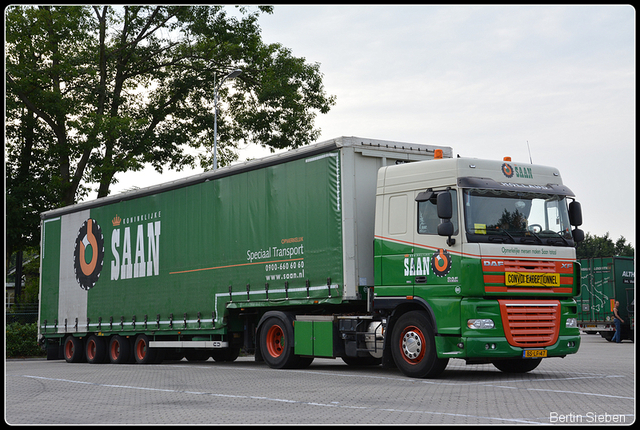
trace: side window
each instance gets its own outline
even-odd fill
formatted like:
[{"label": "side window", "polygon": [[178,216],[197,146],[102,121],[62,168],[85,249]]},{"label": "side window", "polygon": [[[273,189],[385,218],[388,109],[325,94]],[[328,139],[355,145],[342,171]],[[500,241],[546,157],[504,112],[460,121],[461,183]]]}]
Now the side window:
[{"label": "side window", "polygon": [[[429,200],[418,202],[418,219],[417,232],[420,234],[426,234],[437,235],[437,229],[441,221],[437,214],[437,195],[435,192]],[[454,235],[458,235],[458,219],[457,196],[457,190],[450,190],[453,204],[453,215],[451,221],[454,226]]]},{"label": "side window", "polygon": [[390,196],[389,203],[389,208],[388,206],[389,213],[388,217],[389,223],[388,227],[390,235],[402,235],[407,233],[407,212],[408,214],[407,204],[408,200],[407,195]]}]

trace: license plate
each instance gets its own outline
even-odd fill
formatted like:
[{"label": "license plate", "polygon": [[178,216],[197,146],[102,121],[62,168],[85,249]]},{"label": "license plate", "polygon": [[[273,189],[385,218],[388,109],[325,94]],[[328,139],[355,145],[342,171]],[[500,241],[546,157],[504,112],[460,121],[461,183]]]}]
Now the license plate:
[{"label": "license plate", "polygon": [[542,358],[547,357],[547,350],[524,350],[523,353],[523,358]]},{"label": "license plate", "polygon": [[505,272],[505,284],[508,286],[527,286],[550,287],[556,287],[560,286],[560,275],[557,273],[539,273],[517,272]]}]

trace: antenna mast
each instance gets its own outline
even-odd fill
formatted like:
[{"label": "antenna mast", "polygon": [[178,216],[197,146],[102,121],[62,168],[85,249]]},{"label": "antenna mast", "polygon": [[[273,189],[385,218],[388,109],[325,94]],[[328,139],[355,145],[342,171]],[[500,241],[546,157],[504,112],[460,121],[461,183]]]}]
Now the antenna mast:
[{"label": "antenna mast", "polygon": [[527,144],[529,155],[530,160],[530,164],[534,164],[532,162],[531,153],[528,140],[527,139]]}]

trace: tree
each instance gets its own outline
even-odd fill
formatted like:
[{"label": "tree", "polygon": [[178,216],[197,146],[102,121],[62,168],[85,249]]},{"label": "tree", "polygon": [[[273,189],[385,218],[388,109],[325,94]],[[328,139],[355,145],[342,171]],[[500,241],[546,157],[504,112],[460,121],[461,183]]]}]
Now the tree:
[{"label": "tree", "polygon": [[[218,157],[222,166],[237,158],[236,150],[239,144],[256,143],[272,149],[295,148],[312,142],[320,135],[313,125],[316,113],[327,113],[336,100],[325,93],[318,64],[310,64],[279,44],[265,44],[261,39],[258,18],[262,13],[272,13],[272,7],[238,8],[232,13],[222,6],[147,6],[9,6],[6,10],[6,123],[7,205],[12,213],[7,216],[7,229],[14,237],[7,241],[7,253],[24,248],[23,237],[39,240],[35,215],[41,211],[74,203],[86,193],[90,184],[98,184],[98,198],[108,195],[117,173],[141,169],[150,163],[160,172],[166,167],[178,170],[186,166],[211,167],[213,155],[213,102],[214,82],[238,67],[244,71],[232,84],[221,87],[218,117]],[[29,216],[23,229],[18,225]]]},{"label": "tree", "polygon": [[608,231],[603,237],[592,236],[588,233],[587,233],[583,242],[579,243],[576,249],[577,259],[596,258],[618,256],[625,256],[634,257],[634,249],[630,244],[626,244],[626,239],[622,236],[614,243],[609,237]]},{"label": "tree", "polygon": [[[318,64],[309,64],[280,45],[262,43],[257,22],[260,13],[272,13],[272,7],[258,7],[254,13],[243,7],[235,17],[220,6],[151,6],[93,7],[11,6],[7,12],[7,96],[16,108],[8,112],[8,120],[20,124],[19,111],[28,110],[53,138],[48,148],[55,159],[63,206],[75,202],[83,181],[98,184],[98,197],[106,196],[117,172],[140,169],[150,163],[159,171],[166,165],[175,170],[198,161],[207,167],[211,162],[214,81],[236,67],[244,71],[234,82],[232,92],[226,87],[221,88],[220,97],[227,102],[218,117],[222,165],[232,161],[236,144],[253,141],[271,149],[295,148],[313,141],[320,133],[312,126],[317,112],[327,113],[335,98],[325,95]],[[188,152],[189,148],[201,152],[199,158]]]}]

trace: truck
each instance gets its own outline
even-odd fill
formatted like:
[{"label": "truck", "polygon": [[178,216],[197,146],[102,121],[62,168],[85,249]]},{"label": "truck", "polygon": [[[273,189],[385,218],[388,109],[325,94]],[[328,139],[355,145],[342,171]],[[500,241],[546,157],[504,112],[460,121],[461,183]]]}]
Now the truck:
[{"label": "truck", "polygon": [[581,293],[576,299],[578,306],[578,325],[581,331],[588,334],[600,334],[604,339],[611,341],[615,333],[615,329],[613,309],[616,301],[620,302],[618,310],[619,314],[624,321],[621,325],[621,339],[627,339],[634,340],[634,330],[635,280],[634,261],[632,257],[613,256],[611,257],[580,259],[581,271]]},{"label": "truck", "polygon": [[504,372],[529,372],[545,357],[561,357],[578,352],[581,336],[576,324],[580,274],[574,246],[582,238],[580,205],[555,168],[512,162],[453,157],[452,148],[352,137],[342,137],[165,183],[41,213],[41,259],[39,336],[48,358],[70,362],[151,363],[177,359],[234,361],[242,351],[273,368],[305,368],[317,357],[340,358],[348,365],[396,367],[408,377],[431,378],[441,376],[451,358],[465,359],[468,364],[491,363]]}]

